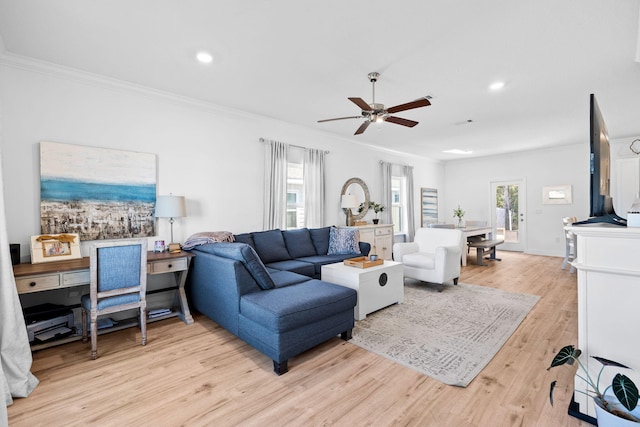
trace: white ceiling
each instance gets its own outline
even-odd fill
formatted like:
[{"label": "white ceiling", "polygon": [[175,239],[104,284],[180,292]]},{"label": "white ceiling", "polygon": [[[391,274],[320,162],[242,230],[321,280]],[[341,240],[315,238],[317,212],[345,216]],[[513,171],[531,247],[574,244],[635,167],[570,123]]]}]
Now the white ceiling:
[{"label": "white ceiling", "polygon": [[[0,36],[7,54],[31,57],[332,133],[361,142],[438,159],[460,158],[441,151],[448,149],[472,150],[478,156],[588,141],[588,94],[595,93],[613,139],[640,136],[640,63],[636,61],[640,0],[459,0],[351,1],[251,0],[245,1],[213,0],[0,0]],[[383,74],[376,85],[376,101],[390,106],[433,95],[432,106],[395,114],[421,123],[412,129],[390,123],[372,124],[363,135],[352,136],[362,121],[357,119],[318,124],[317,119],[359,115],[359,109],[346,97],[360,97],[371,103],[371,85],[366,75],[373,70]],[[194,56],[201,48],[212,53],[215,61],[207,66],[196,62]],[[492,93],[487,86],[498,79],[507,83],[502,91]]]}]

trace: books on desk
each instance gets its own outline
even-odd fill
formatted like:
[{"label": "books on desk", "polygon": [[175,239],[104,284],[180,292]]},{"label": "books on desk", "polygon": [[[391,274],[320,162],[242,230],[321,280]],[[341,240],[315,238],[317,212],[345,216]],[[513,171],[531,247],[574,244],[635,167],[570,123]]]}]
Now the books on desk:
[{"label": "books on desk", "polygon": [[154,309],[149,311],[147,316],[149,320],[150,319],[166,316],[170,314],[172,314],[172,310],[168,308],[161,308],[159,309]]}]

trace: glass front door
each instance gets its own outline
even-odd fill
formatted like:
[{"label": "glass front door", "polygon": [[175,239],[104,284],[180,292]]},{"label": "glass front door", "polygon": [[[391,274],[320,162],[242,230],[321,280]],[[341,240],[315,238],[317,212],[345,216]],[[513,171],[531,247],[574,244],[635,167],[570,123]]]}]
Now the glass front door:
[{"label": "glass front door", "polygon": [[524,224],[525,219],[524,214],[525,210],[524,205],[524,181],[497,181],[492,183],[492,217],[492,222],[495,233],[494,238],[504,240],[504,243],[498,247],[502,250],[519,251],[524,251],[524,233],[525,229]]}]

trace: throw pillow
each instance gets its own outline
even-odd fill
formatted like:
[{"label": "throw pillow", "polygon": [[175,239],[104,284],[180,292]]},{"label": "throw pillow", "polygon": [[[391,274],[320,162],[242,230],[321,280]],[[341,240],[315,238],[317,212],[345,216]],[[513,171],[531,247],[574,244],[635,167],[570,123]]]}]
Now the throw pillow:
[{"label": "throw pillow", "polygon": [[331,227],[322,227],[324,228],[308,229],[310,234],[315,248],[318,255],[325,255],[328,253],[329,239],[330,231]]},{"label": "throw pillow", "polygon": [[309,230],[306,228],[301,228],[303,229],[287,230],[282,232],[286,245],[288,251],[292,258],[299,258],[318,255],[313,244]]},{"label": "throw pillow", "polygon": [[254,250],[248,244],[242,243],[214,243],[198,246],[197,250],[233,260],[240,261],[245,267],[261,289],[265,290],[275,288],[275,285],[269,273]]},{"label": "throw pillow", "polygon": [[255,246],[255,250],[264,264],[265,264],[292,259],[287,250],[281,229],[272,230],[253,233],[253,239]]},{"label": "throw pillow", "polygon": [[360,253],[359,248],[359,232],[357,229],[332,227],[330,231],[329,240],[329,245],[328,254],[356,254]]}]

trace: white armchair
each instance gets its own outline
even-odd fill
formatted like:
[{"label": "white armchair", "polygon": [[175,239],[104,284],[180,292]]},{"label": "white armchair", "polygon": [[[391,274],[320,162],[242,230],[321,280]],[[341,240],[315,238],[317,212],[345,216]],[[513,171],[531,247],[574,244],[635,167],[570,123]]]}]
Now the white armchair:
[{"label": "white armchair", "polygon": [[393,256],[395,261],[402,262],[404,266],[404,276],[431,283],[444,284],[448,281],[453,280],[453,284],[457,285],[461,269],[461,254],[464,242],[462,231],[455,229],[431,228],[421,228],[416,230],[414,242],[408,243],[396,243],[393,247]]}]

